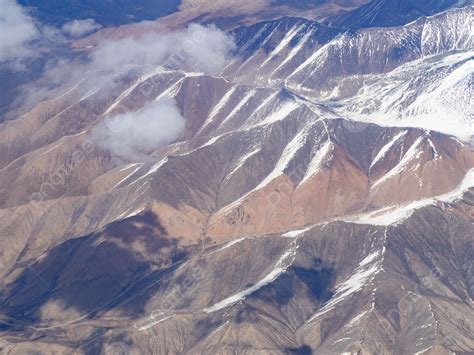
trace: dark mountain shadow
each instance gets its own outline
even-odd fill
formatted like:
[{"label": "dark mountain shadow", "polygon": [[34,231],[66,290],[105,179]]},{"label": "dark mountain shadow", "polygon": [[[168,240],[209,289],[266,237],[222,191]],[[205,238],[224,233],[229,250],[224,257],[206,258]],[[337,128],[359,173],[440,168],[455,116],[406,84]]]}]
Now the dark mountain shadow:
[{"label": "dark mountain shadow", "polygon": [[303,345],[303,346],[296,348],[291,348],[285,349],[285,354],[292,355],[309,355],[313,354],[313,352],[310,346],[306,345]]},{"label": "dark mountain shadow", "polygon": [[293,273],[293,275],[289,273],[284,273],[278,277],[275,281],[263,287],[256,292],[255,292],[254,296],[259,298],[265,301],[265,302],[275,304],[279,306],[285,305],[294,297],[295,293],[295,287],[299,287],[298,286]]},{"label": "dark mountain shadow", "polygon": [[336,279],[336,272],[333,266],[323,264],[322,260],[318,258],[314,258],[310,267],[306,268],[301,266],[291,266],[286,273],[282,274],[273,282],[257,291],[254,296],[261,298],[267,302],[276,304],[279,306],[286,305],[294,297],[296,288],[304,285],[306,290],[310,296],[320,302],[321,304],[329,300],[333,295],[332,288]]},{"label": "dark mountain shadow", "polygon": [[296,275],[307,287],[310,294],[319,301],[323,303],[329,300],[334,294],[331,290],[336,279],[336,273],[334,267],[330,265],[324,265],[321,259],[315,258],[313,261],[313,267],[307,268],[296,266],[292,267],[291,269]]},{"label": "dark mountain shadow", "polygon": [[[129,315],[139,315],[143,313],[146,304],[160,286],[159,282],[164,276],[177,268],[182,261],[188,257],[189,250],[179,247],[179,239],[168,236],[155,214],[147,212],[130,218],[110,224],[101,232],[67,241],[53,248],[41,259],[24,267],[22,271],[15,281],[6,286],[0,295],[0,302],[3,314],[9,317],[12,325],[2,325],[0,331],[10,331],[27,326],[38,324],[41,320],[41,307],[52,301],[56,301],[66,310],[74,309],[87,318],[92,318],[105,311],[115,308]],[[52,314],[57,317],[61,314]]]}]

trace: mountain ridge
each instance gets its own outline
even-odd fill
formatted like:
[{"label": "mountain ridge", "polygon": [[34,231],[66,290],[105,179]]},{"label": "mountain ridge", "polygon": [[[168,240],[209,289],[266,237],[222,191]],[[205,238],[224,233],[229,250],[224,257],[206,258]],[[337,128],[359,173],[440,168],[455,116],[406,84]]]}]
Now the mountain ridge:
[{"label": "mountain ridge", "polygon": [[[144,353],[409,354],[432,355],[473,352],[473,312],[472,245],[474,209],[474,151],[471,142],[443,132],[446,127],[458,125],[463,134],[473,126],[469,116],[473,56],[469,22],[474,8],[464,6],[399,27],[341,30],[292,17],[232,28],[235,49],[221,72],[210,74],[185,65],[177,68],[169,61],[113,69],[114,83],[91,79],[87,61],[68,68],[70,79],[50,93],[52,97],[20,112],[1,124],[0,146],[0,350],[13,354],[31,351],[88,354],[121,352]],[[142,137],[131,125],[114,131],[113,123],[130,120],[139,126],[141,113],[163,102],[184,121],[184,127],[172,144],[145,146],[141,155],[118,155],[96,136],[105,129],[124,146],[130,136]],[[436,118],[418,127],[416,118],[424,114]],[[130,26],[121,29],[120,36],[135,36]]]}]

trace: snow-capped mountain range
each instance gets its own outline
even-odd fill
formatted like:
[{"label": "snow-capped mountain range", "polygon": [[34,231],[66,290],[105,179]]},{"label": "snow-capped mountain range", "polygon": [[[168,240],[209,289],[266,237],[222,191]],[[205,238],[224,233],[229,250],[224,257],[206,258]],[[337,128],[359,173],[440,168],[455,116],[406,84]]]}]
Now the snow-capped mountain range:
[{"label": "snow-capped mountain range", "polygon": [[[88,354],[113,352],[215,354],[251,353],[280,354],[460,354],[474,352],[472,253],[474,204],[473,98],[474,72],[474,7],[467,1],[375,1],[363,2],[317,21],[310,19],[305,4],[304,17],[267,15],[271,8],[265,2],[265,19],[222,16],[223,31],[206,26],[208,45],[188,50],[206,70],[190,66],[175,49],[187,33],[174,30],[180,13],[150,23],[108,28],[73,44],[80,58],[66,65],[68,79],[48,93],[48,98],[10,112],[0,129],[0,349],[10,354],[31,351]],[[127,49],[135,49],[140,65],[122,65],[115,47],[99,47],[102,38],[126,40]],[[154,55],[142,49],[160,42],[156,49],[170,55],[156,64]],[[147,117],[160,115],[176,119],[158,128]],[[233,54],[221,65],[211,54],[224,49]],[[88,54],[102,65],[96,72],[81,61]],[[165,130],[178,129],[176,136],[155,146]],[[171,41],[146,36],[161,30],[174,36]],[[207,23],[219,10],[187,20]],[[146,38],[137,45],[133,38]]]}]

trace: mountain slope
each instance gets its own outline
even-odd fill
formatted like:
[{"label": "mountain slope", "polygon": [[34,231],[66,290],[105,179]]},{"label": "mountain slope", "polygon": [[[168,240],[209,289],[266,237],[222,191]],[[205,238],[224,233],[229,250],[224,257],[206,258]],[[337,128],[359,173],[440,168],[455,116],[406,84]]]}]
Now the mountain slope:
[{"label": "mountain slope", "polygon": [[[395,354],[440,354],[473,352],[473,314],[472,245],[474,209],[474,152],[468,140],[449,135],[456,124],[458,137],[471,133],[472,45],[470,25],[474,9],[469,7],[452,10],[399,27],[346,30],[326,26],[307,19],[288,17],[233,29],[237,51],[224,70],[215,75],[164,66],[121,67],[112,82],[90,79],[88,72],[57,88],[52,98],[19,112],[0,126],[0,349],[5,353],[49,352],[86,354],[105,353],[219,353],[331,354],[340,353]],[[138,114],[160,100],[169,100],[184,118],[184,127],[176,141],[146,150],[143,156],[116,155],[96,133],[115,120],[132,117],[136,125]]]},{"label": "mountain slope", "polygon": [[332,26],[344,28],[357,28],[384,27],[401,26],[416,20],[421,17],[430,16],[449,9],[464,6],[473,5],[472,1],[444,0],[378,0],[374,0],[353,10],[341,15],[337,15],[329,19],[328,23]]},{"label": "mountain slope", "polygon": [[343,98],[344,108],[345,114],[356,114],[358,119],[362,120],[382,122],[386,120],[386,124],[397,125],[411,124],[411,126],[428,127],[441,131],[450,133],[468,140],[470,136],[474,135],[474,112],[471,103],[473,99],[473,83],[474,78],[473,69],[474,62],[473,51],[451,52],[446,55],[436,56],[401,66],[387,75],[376,75],[366,78],[356,94],[347,98],[343,97],[347,92],[354,89],[350,82],[340,85],[332,98],[337,100],[338,96]]},{"label": "mountain slope", "polygon": [[[242,42],[237,42],[239,56],[230,63],[223,73],[227,78],[246,82],[257,81],[259,85],[274,86],[283,86],[307,99],[336,109],[344,115],[355,110],[360,114],[352,118],[366,120],[367,113],[378,123],[388,122],[398,125],[412,125],[467,137],[472,134],[471,121],[472,81],[471,58],[474,47],[471,37],[474,7],[467,7],[444,12],[428,19],[424,18],[406,26],[383,29],[364,29],[353,31],[344,31],[323,26],[309,21],[290,18],[240,29],[235,32]],[[447,120],[443,110],[455,111],[455,121],[460,124],[458,131]],[[437,108],[431,105],[432,100],[440,103]],[[456,101],[458,96],[462,97],[460,107]],[[378,96],[382,90],[383,101]]]},{"label": "mountain slope", "polygon": [[[338,221],[284,234],[244,238],[211,248],[182,250],[169,262],[166,258],[176,246],[168,236],[161,240],[136,227],[149,218],[146,214],[115,223],[98,234],[59,245],[39,261],[31,265],[21,275],[22,283],[16,283],[3,301],[12,316],[50,300],[48,310],[49,318],[29,323],[28,332],[48,337],[58,327],[67,330],[60,346],[64,349],[72,347],[88,352],[105,351],[118,345],[141,351],[165,352],[252,351],[261,350],[282,353],[295,349],[311,349],[319,353],[333,353],[365,351],[371,353],[405,353],[447,351],[463,352],[472,349],[472,283],[469,277],[469,239],[464,238],[472,233],[472,192],[461,199],[444,198],[408,213],[408,209],[386,227],[375,220],[355,223]],[[15,330],[6,346],[13,351],[22,349],[22,345],[13,342],[25,332],[22,324],[6,322],[6,328]],[[151,256],[152,244],[141,250],[136,242],[138,234],[143,242],[150,243],[154,240],[162,245]],[[72,310],[86,311],[105,301],[104,307],[97,308],[85,318],[79,318]],[[84,298],[71,297],[78,282],[91,285],[79,288]],[[121,273],[120,284],[113,288],[109,286],[115,273]],[[37,272],[50,287],[48,292],[32,274]],[[105,257],[110,259],[108,268],[95,266]],[[67,251],[70,256],[68,263],[57,259]],[[135,237],[125,237],[123,231],[127,225]],[[98,300],[91,299],[87,292],[105,291],[97,295]],[[112,326],[111,330],[97,333],[94,329]],[[130,248],[134,250],[140,261],[134,261]],[[133,314],[142,316],[132,321],[128,318]],[[86,258],[91,266],[85,266],[80,260]],[[12,298],[20,292],[26,296]],[[113,248],[114,240],[122,241]],[[78,341],[78,334],[87,341]]]}]

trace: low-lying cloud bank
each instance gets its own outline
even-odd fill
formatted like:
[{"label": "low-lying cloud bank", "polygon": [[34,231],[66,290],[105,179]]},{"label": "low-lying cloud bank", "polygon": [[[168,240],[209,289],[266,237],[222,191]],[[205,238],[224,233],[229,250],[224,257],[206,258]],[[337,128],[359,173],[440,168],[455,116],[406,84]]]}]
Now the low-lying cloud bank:
[{"label": "low-lying cloud bank", "polygon": [[106,41],[102,43],[92,52],[89,66],[95,70],[106,71],[114,71],[132,66],[136,66],[142,68],[155,67],[163,65],[174,69],[193,70],[203,72],[207,74],[217,74],[222,70],[232,51],[236,47],[232,37],[214,26],[204,26],[197,24],[190,24],[185,30],[168,33],[156,33],[148,34],[135,38],[131,37],[116,41]]},{"label": "low-lying cloud bank", "polygon": [[137,112],[120,114],[99,124],[92,132],[92,138],[101,148],[109,151],[114,155],[129,160],[142,160],[149,154],[157,149],[173,142],[180,136],[184,129],[185,125],[185,119],[181,114],[174,99],[167,98],[154,102],[150,103]]},{"label": "low-lying cloud bank", "polygon": [[[26,88],[23,98],[18,104],[31,106],[40,101],[60,96],[67,90],[73,87],[83,98],[92,92],[95,96],[108,95],[130,78],[149,73],[161,67],[190,72],[200,72],[210,75],[218,75],[231,57],[236,46],[232,37],[213,25],[205,26],[191,23],[186,29],[164,33],[152,32],[132,36],[118,40],[104,39],[87,54],[76,60],[61,55],[51,56],[45,66],[46,72],[39,83]],[[92,136],[98,145],[112,154],[128,160],[141,160],[155,150],[176,140],[183,133],[185,121],[173,99],[169,98],[150,103],[137,112],[123,113],[106,118],[93,129]],[[31,43],[46,41],[58,43],[66,40],[61,33],[66,34],[70,37],[80,37],[100,28],[93,20],[74,20],[64,25],[60,31],[49,28],[35,22],[24,9],[13,0],[0,0],[0,62],[11,61],[21,61],[34,55],[35,48]]]},{"label": "low-lying cloud bank", "polygon": [[94,19],[87,19],[79,20],[75,19],[64,24],[62,28],[62,32],[74,38],[79,38],[92,33],[103,27],[100,24],[96,23]]},{"label": "low-lying cloud bank", "polygon": [[30,47],[30,43],[39,37],[40,33],[32,17],[28,14],[26,10],[19,5],[13,0],[0,0],[0,63],[11,62],[15,64],[23,59],[31,57],[35,55],[34,50]]},{"label": "low-lying cloud bank", "polygon": [[80,82],[78,89],[84,95],[92,91],[103,92],[112,90],[99,90],[104,88],[111,89],[130,73],[147,73],[162,67],[190,72],[200,72],[210,75],[217,75],[229,61],[236,46],[233,38],[225,32],[212,25],[204,26],[197,24],[190,24],[187,28],[177,31],[165,33],[149,33],[117,40],[104,39],[84,57],[80,61],[57,55],[50,57],[45,67],[45,72],[41,81],[32,86],[25,87],[23,95],[18,99],[17,106],[31,107],[38,102],[59,96],[65,91]]},{"label": "low-lying cloud bank", "polygon": [[[139,38],[128,38],[117,41],[109,41],[101,44],[91,54],[91,61],[86,66],[99,87],[103,81],[107,82],[114,73],[137,68],[145,73],[158,67],[163,66],[179,70],[202,72],[208,74],[218,74],[223,68],[229,59],[232,51],[235,47],[234,41],[229,35],[213,26],[203,26],[196,24],[192,24],[183,30],[165,34],[148,34]],[[100,147],[109,151],[114,155],[129,160],[141,160],[155,150],[176,140],[184,132],[185,120],[173,99],[167,98],[149,104],[138,112],[123,113],[108,119],[93,130],[92,137]]]}]

